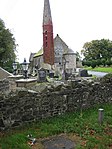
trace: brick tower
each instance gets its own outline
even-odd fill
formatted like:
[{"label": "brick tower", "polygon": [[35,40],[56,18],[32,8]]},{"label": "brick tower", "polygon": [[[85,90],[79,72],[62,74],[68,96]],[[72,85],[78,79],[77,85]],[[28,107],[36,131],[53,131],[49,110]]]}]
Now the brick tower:
[{"label": "brick tower", "polygon": [[53,27],[51,13],[50,5],[49,0],[44,0],[44,4],[43,19],[43,55],[44,63],[51,64],[49,65],[54,65],[54,47],[53,32]]}]

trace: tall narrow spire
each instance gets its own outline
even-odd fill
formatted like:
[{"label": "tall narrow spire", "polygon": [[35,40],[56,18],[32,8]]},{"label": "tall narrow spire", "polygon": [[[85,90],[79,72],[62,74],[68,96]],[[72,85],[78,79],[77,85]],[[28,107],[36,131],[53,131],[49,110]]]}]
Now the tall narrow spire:
[{"label": "tall narrow spire", "polygon": [[51,13],[50,5],[49,0],[44,0],[44,5],[43,20],[43,52],[44,50],[43,55],[44,63],[47,63],[51,65],[54,65],[54,47],[53,32],[53,27]]},{"label": "tall narrow spire", "polygon": [[52,25],[52,21],[51,12],[49,0],[44,0],[44,8],[43,21],[43,25],[46,25],[51,23]]}]

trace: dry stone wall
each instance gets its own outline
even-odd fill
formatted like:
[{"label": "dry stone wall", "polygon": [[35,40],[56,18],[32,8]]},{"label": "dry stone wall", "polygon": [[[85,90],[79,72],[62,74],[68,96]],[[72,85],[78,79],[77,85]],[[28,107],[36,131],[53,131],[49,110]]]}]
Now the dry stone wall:
[{"label": "dry stone wall", "polygon": [[26,90],[15,92],[17,93],[11,93],[8,95],[0,95],[0,130],[4,130],[5,129],[14,127],[19,126],[27,122],[31,122],[40,120],[48,117],[52,117],[58,115],[60,115],[66,112],[70,112],[80,110],[82,107],[83,109],[92,107],[97,104],[107,103],[111,103],[112,105],[112,90],[111,92],[112,87],[112,83],[84,83],[78,83],[74,82],[71,86],[61,87],[58,88],[57,91],[52,89],[52,93],[50,88],[50,90],[45,90],[44,93],[38,93],[30,91],[24,91]]},{"label": "dry stone wall", "polygon": [[4,80],[0,80],[0,92],[5,92],[9,90],[9,81],[6,79],[2,79]]}]

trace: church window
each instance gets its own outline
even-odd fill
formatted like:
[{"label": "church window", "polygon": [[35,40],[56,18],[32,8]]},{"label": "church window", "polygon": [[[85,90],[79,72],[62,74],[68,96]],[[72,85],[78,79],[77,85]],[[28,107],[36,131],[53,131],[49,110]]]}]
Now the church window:
[{"label": "church window", "polygon": [[45,35],[47,35],[47,31],[45,31]]},{"label": "church window", "polygon": [[46,43],[46,48],[47,46],[47,41]]}]

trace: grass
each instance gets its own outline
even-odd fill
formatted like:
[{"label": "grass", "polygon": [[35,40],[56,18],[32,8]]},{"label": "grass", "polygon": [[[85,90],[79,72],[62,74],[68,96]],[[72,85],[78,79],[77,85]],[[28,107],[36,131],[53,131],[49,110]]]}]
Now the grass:
[{"label": "grass", "polygon": [[[89,109],[84,111],[71,113],[56,117],[43,120],[37,123],[36,122],[32,124],[28,124],[21,128],[7,132],[8,133],[1,133],[0,136],[0,149],[29,149],[31,148],[28,144],[27,134],[31,134],[38,139],[43,138],[49,137],[54,135],[65,134],[69,136],[71,135],[71,140],[74,136],[78,136],[74,139],[78,138],[77,145],[77,149],[111,149],[112,147],[112,104],[107,104],[100,106],[96,106],[95,108]],[[105,113],[104,116],[104,121],[102,125],[101,126],[98,122],[98,110],[99,108],[103,108]],[[40,149],[42,148],[37,148]]]},{"label": "grass", "polygon": [[102,72],[112,73],[112,67],[97,67],[93,69],[92,67],[85,67],[86,71],[87,70],[95,71]]}]

